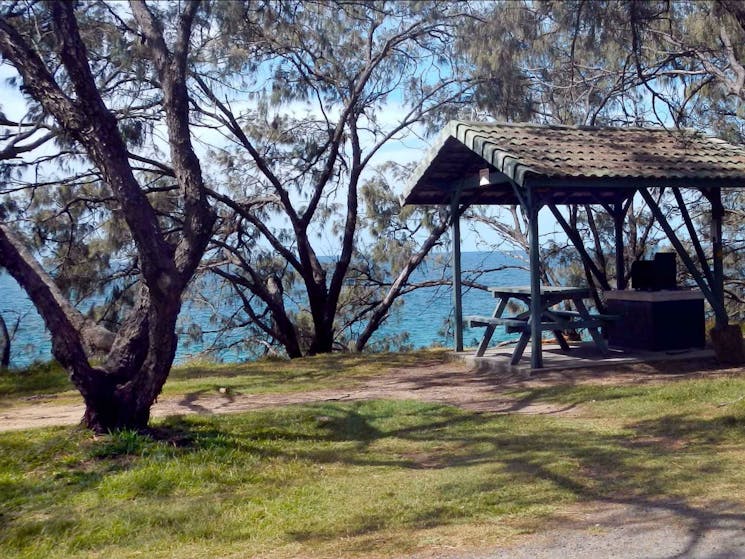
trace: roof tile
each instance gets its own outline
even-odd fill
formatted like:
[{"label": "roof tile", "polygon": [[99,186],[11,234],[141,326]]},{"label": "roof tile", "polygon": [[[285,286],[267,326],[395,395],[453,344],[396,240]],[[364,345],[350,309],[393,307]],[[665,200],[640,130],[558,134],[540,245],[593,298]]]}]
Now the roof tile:
[{"label": "roof tile", "polygon": [[[745,184],[745,149],[691,130],[670,130],[659,128],[607,128],[552,126],[527,124],[466,122],[452,121],[444,130],[428,154],[414,173],[406,200],[416,203],[416,191],[442,191],[445,183],[464,178],[457,175],[466,167],[452,164],[468,156],[468,170],[478,165],[479,158],[520,185],[528,178],[539,179],[550,185],[551,179],[633,179],[647,183],[649,179],[664,181],[677,180],[716,179],[741,186]],[[452,143],[455,138],[461,145]]]}]

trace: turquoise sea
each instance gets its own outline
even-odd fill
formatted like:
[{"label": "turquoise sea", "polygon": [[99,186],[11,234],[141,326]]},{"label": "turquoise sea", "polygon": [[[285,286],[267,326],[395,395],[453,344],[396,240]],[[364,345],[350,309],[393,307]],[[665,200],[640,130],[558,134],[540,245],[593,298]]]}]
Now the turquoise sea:
[{"label": "turquoise sea", "polygon": [[[371,341],[373,343],[383,337],[404,333],[408,334],[408,344],[415,348],[452,344],[452,289],[448,286],[437,286],[413,291],[405,296],[403,306],[392,315]],[[0,273],[0,309],[10,329],[17,323],[18,327],[12,343],[11,366],[17,368],[24,367],[35,361],[51,360],[51,347],[49,335],[41,318],[28,298],[12,277]],[[467,252],[462,254],[463,279],[471,278],[480,285],[520,285],[528,283],[528,272],[520,267],[523,263],[512,256],[494,252]],[[463,314],[489,314],[495,304],[489,293],[479,289],[464,287]],[[443,268],[443,261],[447,261],[447,255],[437,254],[431,256],[415,274],[412,281],[450,279],[450,268]],[[206,332],[215,327],[209,322],[210,310],[198,304],[190,303],[185,305],[182,312],[181,327],[185,329],[194,321]],[[176,362],[183,362],[198,356],[203,349],[211,345],[211,336],[207,333],[201,342],[196,342],[181,334]],[[212,357],[225,362],[239,362],[253,358],[256,354],[242,350],[224,350]],[[465,330],[464,337],[465,345],[475,345],[481,332]],[[242,335],[236,331],[230,338],[237,339]]]}]

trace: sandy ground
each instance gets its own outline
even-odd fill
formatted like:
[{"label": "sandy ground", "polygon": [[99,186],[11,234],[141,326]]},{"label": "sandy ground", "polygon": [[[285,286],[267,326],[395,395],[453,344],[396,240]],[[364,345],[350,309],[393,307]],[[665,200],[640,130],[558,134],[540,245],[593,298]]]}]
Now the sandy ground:
[{"label": "sandy ground", "polygon": [[[530,397],[518,399],[505,393],[509,390],[559,385],[600,384],[622,385],[656,383],[675,378],[694,378],[700,376],[745,374],[745,368],[721,369],[710,361],[678,361],[606,368],[593,368],[545,372],[533,377],[497,375],[469,370],[462,364],[457,362],[427,366],[396,369],[369,381],[352,391],[335,389],[293,393],[253,395],[193,393],[177,398],[164,398],[153,407],[153,416],[233,413],[270,407],[313,402],[377,399],[415,399],[456,405],[472,411],[529,414],[576,414],[578,404],[562,406],[533,401]],[[519,537],[506,548],[428,552],[419,559],[465,559],[620,558],[631,559],[654,558],[745,559],[745,510],[725,503],[718,507],[697,508],[685,503],[650,503],[629,501],[593,503],[568,511],[540,532]],[[0,411],[0,431],[55,425],[70,425],[78,423],[83,413],[83,405],[61,405],[38,399]]]},{"label": "sandy ground", "polygon": [[745,511],[731,506],[697,509],[682,503],[671,502],[654,504],[595,503],[570,511],[540,532],[519,537],[510,545],[498,548],[442,553],[428,553],[412,559],[554,559],[561,558],[584,559],[737,559],[745,558]]},{"label": "sandy ground", "polygon": [[[457,405],[471,411],[534,414],[571,413],[576,404],[563,407],[533,401],[529,398],[520,400],[505,394],[507,390],[547,386],[594,383],[611,384],[639,384],[662,381],[666,379],[718,374],[739,374],[744,369],[716,369],[712,361],[673,361],[660,363],[619,366],[611,369],[598,367],[546,372],[527,378],[523,375],[508,375],[470,370],[461,362],[452,362],[443,364],[395,369],[367,382],[353,390],[332,389],[290,393],[257,395],[190,393],[177,398],[164,397],[153,406],[153,417],[192,414],[213,414],[234,413],[270,407],[314,402],[375,399],[413,399]],[[55,404],[53,396],[48,399],[34,397],[28,399],[28,405],[18,405],[0,410],[0,431],[59,425],[73,425],[79,422],[84,412],[82,404]]]}]

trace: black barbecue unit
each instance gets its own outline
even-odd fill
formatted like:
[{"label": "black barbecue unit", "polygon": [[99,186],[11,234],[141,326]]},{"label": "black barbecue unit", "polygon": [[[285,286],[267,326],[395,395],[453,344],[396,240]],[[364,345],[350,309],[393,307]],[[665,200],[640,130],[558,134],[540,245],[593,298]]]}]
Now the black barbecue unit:
[{"label": "black barbecue unit", "polygon": [[608,312],[621,318],[608,326],[609,345],[617,347],[660,351],[679,350],[705,346],[704,297],[698,290],[678,289],[677,278],[676,255],[672,253],[657,253],[653,260],[641,260],[633,263],[631,271],[632,290],[606,292]]}]

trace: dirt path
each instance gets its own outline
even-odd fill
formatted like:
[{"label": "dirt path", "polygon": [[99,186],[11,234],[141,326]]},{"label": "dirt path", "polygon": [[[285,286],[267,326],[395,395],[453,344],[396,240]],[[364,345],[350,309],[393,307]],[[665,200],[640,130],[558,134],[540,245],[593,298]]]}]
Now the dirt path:
[{"label": "dirt path", "polygon": [[[354,390],[329,389],[303,392],[261,394],[257,395],[198,393],[163,398],[153,406],[153,417],[190,414],[214,414],[233,413],[284,405],[331,401],[346,401],[372,399],[412,399],[456,405],[472,411],[531,414],[573,413],[576,404],[563,406],[533,401],[530,396],[519,400],[506,392],[514,390],[577,384],[641,384],[661,381],[671,378],[693,377],[703,375],[740,373],[742,369],[712,370],[713,363],[679,361],[618,367],[611,369],[594,368],[544,372],[531,378],[493,374],[468,370],[463,364],[457,362],[435,365],[394,369],[366,382]],[[79,422],[83,414],[83,403],[64,405],[33,400],[28,404],[0,410],[0,431],[4,431],[58,425],[72,425]]]},{"label": "dirt path", "polygon": [[671,502],[658,504],[594,503],[571,509],[538,533],[523,535],[509,545],[497,548],[422,554],[408,559],[555,559],[559,558],[588,559],[745,559],[745,515],[743,511],[728,507],[697,509],[682,503]]},{"label": "dirt path", "polygon": [[[457,362],[432,366],[396,369],[366,382],[356,389],[328,389],[303,392],[273,393],[255,395],[200,393],[189,394],[179,397],[166,397],[157,402],[153,408],[153,417],[190,414],[212,414],[235,413],[277,406],[317,402],[377,399],[414,399],[459,405],[467,409],[478,411],[518,411],[522,413],[541,413],[558,411],[546,404],[526,403],[518,408],[517,401],[502,394],[507,387],[514,388],[523,382],[520,378],[500,378],[470,371]],[[17,406],[0,412],[0,431],[14,430],[57,425],[72,425],[79,422],[84,410],[82,404],[59,405],[49,402],[36,401],[28,405]]]}]

